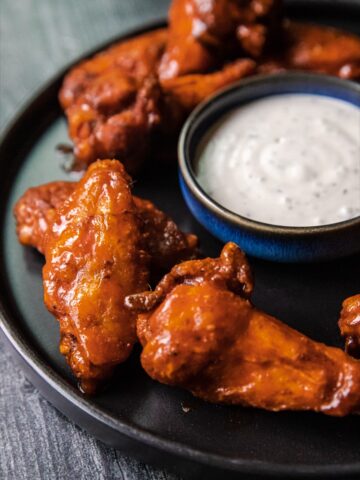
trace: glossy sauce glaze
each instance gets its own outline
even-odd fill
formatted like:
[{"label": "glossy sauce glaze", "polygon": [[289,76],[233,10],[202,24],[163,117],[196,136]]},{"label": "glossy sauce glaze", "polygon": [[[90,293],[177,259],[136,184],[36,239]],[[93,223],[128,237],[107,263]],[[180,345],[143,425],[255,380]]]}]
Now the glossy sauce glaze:
[{"label": "glossy sauce glaze", "polygon": [[220,257],[186,261],[173,267],[169,273],[161,280],[154,290],[125,297],[125,305],[133,311],[137,311],[137,335],[142,345],[141,364],[150,377],[162,383],[187,389],[199,398],[213,403],[251,406],[273,411],[285,410],[311,410],[335,416],[342,416],[360,411],[360,362],[352,358],[340,349],[328,346],[314,341],[275,318],[254,307],[250,300],[253,288],[251,269],[244,254],[235,243],[229,242],[223,248]]},{"label": "glossy sauce glaze", "polygon": [[318,95],[302,94],[286,94],[267,97],[237,108],[220,118],[205,136],[197,150],[196,174],[198,181],[207,194],[226,208],[245,217],[265,223],[289,226],[315,226],[340,222],[360,215],[360,109],[354,105],[338,99]]}]

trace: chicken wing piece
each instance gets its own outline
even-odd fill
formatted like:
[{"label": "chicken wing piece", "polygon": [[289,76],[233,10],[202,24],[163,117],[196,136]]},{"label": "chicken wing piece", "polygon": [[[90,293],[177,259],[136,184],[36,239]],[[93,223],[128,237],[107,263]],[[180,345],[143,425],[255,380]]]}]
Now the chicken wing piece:
[{"label": "chicken wing piece", "polygon": [[60,101],[68,119],[69,134],[74,143],[75,166],[81,169],[99,158],[117,158],[123,161],[128,171],[133,172],[139,168],[148,145],[150,132],[160,121],[158,104],[160,97],[160,88],[156,79],[157,67],[165,46],[168,31],[160,29],[117,44],[80,64],[70,71],[65,78],[59,96]]},{"label": "chicken wing piece", "polygon": [[334,28],[316,25],[298,23],[294,22],[286,21],[284,25],[284,32],[283,43],[278,54],[266,57],[260,62],[259,69],[259,73],[269,73],[281,70],[305,70],[338,76],[345,79],[360,79],[360,37]]},{"label": "chicken wing piece", "polygon": [[37,249],[40,253],[44,253],[44,244],[47,232],[54,221],[55,211],[68,198],[75,188],[76,183],[70,182],[57,181],[35,187],[29,188],[16,204],[14,208],[14,215],[16,219],[16,233],[21,244],[31,246]]},{"label": "chicken wing piece", "polygon": [[92,393],[100,381],[110,376],[115,366],[127,359],[136,340],[135,315],[124,308],[124,296],[148,289],[148,255],[141,249],[142,241],[140,223],[130,189],[130,179],[119,161],[108,161],[95,162],[88,170],[71,195],[55,212],[53,223],[45,244],[45,255],[46,263],[43,269],[44,301],[48,309],[59,320],[61,337],[60,350],[65,357],[78,380],[83,391]]},{"label": "chicken wing piece", "polygon": [[229,243],[223,249],[220,258],[186,262],[174,268],[160,283],[154,292],[148,292],[127,297],[125,302],[129,309],[140,311],[137,322],[138,335],[143,346],[141,362],[147,373],[153,378],[163,383],[188,389],[196,396],[210,402],[251,406],[275,411],[288,409],[295,410],[313,410],[332,415],[341,416],[360,410],[360,363],[339,350],[313,341],[274,318],[254,308],[248,299],[252,289],[249,267],[244,256],[235,244]]},{"label": "chicken wing piece", "polygon": [[209,282],[230,290],[244,298],[250,298],[253,290],[253,281],[250,267],[244,254],[235,243],[229,242],[224,248],[219,258],[207,258],[199,260],[191,260],[174,266],[170,272],[160,282],[154,291],[131,295],[126,298],[126,304],[127,308],[138,310],[148,310],[153,309],[155,305],[163,301],[169,292],[179,284],[189,282],[198,285]]},{"label": "chicken wing piece", "polygon": [[191,73],[201,73],[220,66],[226,60],[233,57],[249,56],[257,58],[266,50],[270,43],[274,47],[281,31],[282,7],[282,0],[173,0],[169,13],[169,37],[166,49],[161,61],[159,69],[160,76],[163,80]]},{"label": "chicken wing piece", "polygon": [[[148,200],[133,196],[136,213],[140,221],[140,230],[142,238],[142,247],[150,256],[150,267],[151,277],[155,277],[166,272],[179,262],[197,257],[198,238],[194,235],[182,232],[173,220]],[[54,182],[28,189],[23,196],[19,199],[14,208],[14,213],[17,225],[16,229],[20,243],[36,248],[39,252],[44,253],[46,233],[51,228],[56,214],[55,210],[61,206],[70,196],[77,186],[76,182]]]},{"label": "chicken wing piece", "polygon": [[142,199],[138,197],[134,197],[134,201],[141,223],[141,229],[143,241],[143,247],[148,253],[150,257],[150,266],[151,278],[169,271],[173,266],[182,261],[192,259],[198,256],[198,239],[196,235],[183,233],[173,220],[150,201]]},{"label": "chicken wing piece", "polygon": [[[115,74],[110,76],[111,80],[102,83],[110,98],[118,88],[124,98],[121,103],[116,99],[107,99],[107,111],[102,111],[102,107],[84,99],[68,107],[65,112],[68,119],[69,136],[74,141],[74,169],[82,169],[96,160],[110,157],[119,159],[123,162],[129,172],[133,173],[138,172],[145,158],[150,144],[151,132],[160,121],[160,115],[158,103],[160,98],[160,88],[156,80],[150,77],[141,83],[130,78],[122,79],[117,86],[113,85],[116,78]],[[124,86],[124,90],[120,89]]]},{"label": "chicken wing piece", "polygon": [[163,90],[170,101],[171,111],[174,112],[176,108],[181,110],[185,115],[189,114],[198,104],[222,88],[254,73],[256,65],[255,62],[249,59],[242,59],[233,62],[225,66],[220,70],[206,74],[190,74],[179,77],[161,80]]},{"label": "chicken wing piece", "polygon": [[[95,105],[104,107],[108,104],[114,105],[114,100],[118,100],[121,105],[123,86],[121,80],[126,82],[127,78],[131,78],[142,81],[155,73],[160,59],[165,49],[168,36],[168,29],[158,29],[118,43],[75,66],[66,76],[59,94],[59,99],[62,106],[65,110],[76,102],[80,102],[84,99]],[[106,80],[111,82],[113,77],[115,87],[117,78],[120,82],[119,89],[109,90]]]},{"label": "chicken wing piece", "polygon": [[360,358],[360,294],[347,298],[343,303],[339,323],[341,334],[345,339],[346,351],[351,355],[357,358]]}]

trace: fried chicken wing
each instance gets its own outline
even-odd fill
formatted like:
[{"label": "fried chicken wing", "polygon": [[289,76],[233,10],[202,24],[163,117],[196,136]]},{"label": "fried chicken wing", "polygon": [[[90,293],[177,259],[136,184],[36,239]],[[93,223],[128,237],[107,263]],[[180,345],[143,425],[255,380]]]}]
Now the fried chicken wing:
[{"label": "fried chicken wing", "polygon": [[78,167],[84,167],[99,158],[117,158],[123,161],[128,171],[133,172],[137,170],[143,159],[148,144],[150,132],[160,122],[158,104],[160,97],[160,88],[156,79],[157,66],[164,49],[167,36],[166,29],[160,29],[117,44],[73,68],[65,78],[59,96],[60,102],[66,114],[69,124],[69,134],[74,143],[74,154]]},{"label": "fried chicken wing", "polygon": [[360,362],[351,358],[339,349],[326,346],[311,340],[273,317],[254,308],[248,299],[252,289],[250,271],[244,256],[235,244],[229,243],[223,249],[220,258],[190,261],[175,267],[159,284],[155,291],[126,297],[126,304],[129,309],[140,311],[137,322],[138,335],[144,348],[141,357],[141,363],[151,377],[163,383],[189,389],[194,395],[211,402],[251,406],[275,411],[287,409],[319,411],[331,415],[341,416],[360,410]]},{"label": "fried chicken wing", "polygon": [[[150,266],[151,278],[166,272],[179,262],[197,257],[198,238],[194,235],[182,232],[173,220],[148,200],[133,196],[133,200],[140,223],[139,227],[142,237],[142,247],[150,256]],[[56,214],[55,210],[61,206],[70,196],[75,189],[77,184],[73,182],[52,182],[47,184],[28,189],[23,196],[19,199],[14,208],[14,213],[17,225],[16,229],[20,243],[36,248],[39,252],[43,253],[45,248],[45,242],[47,231],[51,228]]]},{"label": "fried chicken wing", "polygon": [[304,70],[334,75],[346,79],[360,79],[360,37],[334,28],[316,25],[298,23],[294,22],[286,21],[284,25],[284,31],[283,42],[277,54],[265,58],[260,62],[259,69],[259,73],[269,73],[281,70]]},{"label": "fried chicken wing", "polygon": [[[90,164],[98,158],[103,159],[109,157],[116,158],[122,161],[129,172],[133,173],[139,170],[146,155],[150,142],[150,134],[152,130],[160,121],[160,116],[158,105],[160,94],[159,86],[156,80],[152,78],[148,78],[141,83],[128,79],[125,83],[130,83],[132,88],[128,90],[123,103],[119,106],[118,100],[107,99],[107,113],[101,112],[101,108],[84,100],[75,103],[65,110],[68,120],[69,134],[74,143],[75,167],[80,169]],[[108,83],[106,87],[110,98],[118,86]]]},{"label": "fried chicken wing", "polygon": [[346,351],[351,355],[357,358],[360,358],[360,294],[347,298],[343,303],[339,323],[341,334],[345,339]]},{"label": "fried chicken wing", "polygon": [[241,59],[228,64],[221,69],[212,73],[204,74],[190,74],[179,77],[162,80],[161,84],[164,91],[170,100],[173,111],[174,106],[186,114],[190,113],[198,104],[222,88],[254,73],[256,65],[255,62],[249,59]]},{"label": "fried chicken wing", "polygon": [[119,161],[108,161],[94,162],[69,198],[55,212],[53,223],[45,244],[45,255],[46,263],[43,269],[44,301],[48,309],[59,320],[61,333],[60,350],[65,357],[84,391],[92,393],[100,381],[110,376],[115,366],[127,359],[136,340],[135,316],[124,308],[124,296],[147,289],[148,283],[148,255],[141,249],[142,241],[140,223],[130,189],[130,179]]},{"label": "fried chicken wing", "polygon": [[218,68],[225,59],[250,55],[255,58],[259,57],[266,49],[271,41],[273,48],[281,31],[282,7],[282,0],[173,0],[169,13],[169,39],[159,69],[161,79],[167,79],[192,73],[199,73],[206,72],[212,68]]},{"label": "fried chicken wing", "polygon": [[14,215],[16,219],[16,233],[21,244],[31,246],[37,249],[39,252],[44,253],[44,244],[47,232],[54,221],[55,211],[67,199],[73,191],[76,184],[72,182],[57,181],[35,187],[29,188],[18,201],[14,208]]},{"label": "fried chicken wing", "polygon": [[[82,62],[73,68],[66,76],[59,94],[59,99],[62,106],[65,110],[76,102],[80,102],[84,99],[93,104],[97,105],[110,102],[112,105],[114,98],[121,105],[124,94],[122,81],[126,83],[129,78],[140,82],[154,74],[166,45],[168,34],[167,29],[158,29],[118,43],[99,53],[93,57]],[[108,86],[116,85],[118,79],[120,89],[109,90]]]},{"label": "fried chicken wing", "polygon": [[173,220],[151,202],[134,196],[134,202],[141,221],[141,230],[143,238],[143,247],[148,253],[150,257],[150,263],[151,277],[161,274],[170,270],[173,266],[182,261],[191,259],[197,256],[198,239],[196,235],[183,233]]}]

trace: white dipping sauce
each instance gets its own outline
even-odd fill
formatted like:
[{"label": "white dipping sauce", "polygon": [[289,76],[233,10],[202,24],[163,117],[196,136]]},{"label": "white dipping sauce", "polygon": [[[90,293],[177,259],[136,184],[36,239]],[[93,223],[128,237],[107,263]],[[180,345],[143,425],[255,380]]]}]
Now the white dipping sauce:
[{"label": "white dipping sauce", "polygon": [[314,226],[340,222],[360,215],[360,109],[344,101],[319,95],[301,94],[285,94],[266,97],[237,108],[224,115],[205,136],[197,150],[197,179],[205,191],[220,204],[232,211],[248,218],[271,224],[290,226]]}]

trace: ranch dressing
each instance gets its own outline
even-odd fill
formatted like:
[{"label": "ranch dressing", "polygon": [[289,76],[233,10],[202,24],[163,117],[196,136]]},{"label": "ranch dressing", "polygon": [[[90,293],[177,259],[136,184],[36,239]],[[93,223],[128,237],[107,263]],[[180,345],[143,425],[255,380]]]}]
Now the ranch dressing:
[{"label": "ranch dressing", "polygon": [[245,217],[270,224],[290,226],[314,226],[340,222],[360,215],[360,109],[344,101],[324,96],[307,94],[286,94],[266,97],[237,108],[224,115],[210,130],[199,145],[197,153],[196,172],[198,182],[211,197],[226,208]]}]

